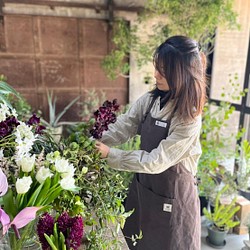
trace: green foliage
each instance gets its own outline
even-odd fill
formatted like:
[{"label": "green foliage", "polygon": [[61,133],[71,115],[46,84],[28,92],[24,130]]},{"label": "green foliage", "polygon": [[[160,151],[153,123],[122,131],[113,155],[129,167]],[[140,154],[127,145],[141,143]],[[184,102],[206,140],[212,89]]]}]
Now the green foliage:
[{"label": "green foliage", "polygon": [[224,25],[228,28],[233,28],[238,27],[236,20],[237,15],[233,10],[233,0],[221,0],[215,1],[205,0],[189,0],[185,1],[179,0],[148,0],[147,3],[146,10],[153,13],[153,15],[166,14],[168,18],[168,23],[166,23],[162,26],[166,31],[166,26],[168,31],[167,35],[182,34],[191,37],[199,41],[203,48],[203,50],[207,50],[209,42],[213,44],[214,40],[215,29],[217,28],[218,24]]},{"label": "green foliage", "polygon": [[93,116],[93,112],[98,109],[101,104],[106,100],[106,96],[104,92],[101,92],[99,95],[98,92],[94,89],[90,90],[86,90],[84,97],[85,95],[85,97],[83,101],[82,102],[78,102],[80,109],[79,115],[81,118],[81,120],[85,122],[90,120]]},{"label": "green foliage", "polygon": [[72,126],[68,137],[61,142],[64,156],[72,162],[77,167],[76,171],[77,185],[82,188],[75,197],[67,196],[65,192],[63,199],[57,201],[57,210],[64,209],[72,210],[76,212],[81,212],[84,218],[84,223],[88,229],[86,229],[86,235],[88,242],[87,249],[119,249],[121,243],[119,237],[120,228],[124,226],[125,220],[131,213],[126,213],[123,204],[126,194],[127,187],[124,184],[124,180],[120,174],[120,173],[107,167],[106,161],[100,158],[100,154],[95,150],[95,141],[90,140],[89,129],[92,123],[82,123],[77,126]]},{"label": "green foliage", "polygon": [[[236,21],[237,15],[233,8],[233,0],[218,0],[214,1],[206,0],[147,0],[145,4],[145,11],[138,16],[138,24],[134,24],[130,27],[127,22],[121,19],[117,19],[113,28],[113,36],[114,48],[103,61],[102,65],[108,77],[114,79],[120,75],[127,74],[129,70],[128,59],[128,55],[133,51],[139,67],[152,61],[152,54],[156,47],[168,37],[174,35],[185,35],[197,40],[205,53],[208,54],[213,51],[215,36],[215,32],[218,25],[231,29],[240,28]],[[163,17],[152,28],[147,34],[146,30],[142,37],[137,25],[143,26],[147,21],[149,24],[153,17]]]},{"label": "green foliage", "polygon": [[200,138],[202,149],[202,154],[199,162],[197,175],[200,180],[199,189],[200,195],[208,198],[216,192],[216,187],[219,185],[218,180],[223,181],[226,183],[230,183],[230,192],[234,192],[237,188],[235,181],[237,177],[232,173],[228,172],[221,164],[227,159],[235,157],[235,149],[230,149],[233,141],[241,138],[244,132],[244,129],[240,130],[237,134],[232,133],[224,134],[223,130],[228,126],[228,122],[235,109],[229,101],[237,101],[246,94],[246,90],[240,92],[240,86],[234,82],[238,79],[237,74],[231,79],[229,81],[229,86],[225,86],[222,90],[226,91],[221,95],[225,100],[221,101],[219,107],[212,103],[207,103],[203,112],[201,134]]},{"label": "green foliage", "polygon": [[249,141],[245,140],[243,140],[241,144],[239,149],[239,153],[237,156],[237,161],[239,168],[237,174],[237,181],[239,189],[246,191],[248,191],[250,186],[250,145]]},{"label": "green foliage", "polygon": [[4,102],[5,103],[10,107],[11,107],[11,105],[8,99],[9,94],[10,95],[14,95],[18,98],[20,98],[20,94],[8,84],[5,81],[1,80],[5,78],[1,75],[0,78],[0,101]]},{"label": "green foliage", "polygon": [[106,56],[102,62],[102,66],[105,71],[107,75],[110,79],[114,79],[118,77],[120,75],[127,75],[129,71],[128,56],[132,49],[132,45],[137,44],[138,37],[135,35],[136,29],[136,27],[129,27],[128,23],[125,20],[121,19],[117,19],[113,27],[113,36],[112,40],[115,46],[115,47],[108,56]]},{"label": "green foliage", "polygon": [[[135,150],[139,150],[140,148],[140,137],[141,136],[137,135],[136,136],[130,139],[130,140],[123,144],[118,146],[118,148],[124,150],[128,151]],[[130,182],[131,183],[134,173],[130,172],[123,171],[119,173],[122,177],[124,182],[125,187],[129,187]]]},{"label": "green foliage", "polygon": [[30,104],[29,104],[25,98],[23,98],[19,93],[19,97],[17,97],[14,95],[8,95],[7,98],[8,101],[11,105],[16,111],[18,115],[18,118],[22,120],[22,119],[26,119],[30,117],[32,113],[32,108]]},{"label": "green foliage", "polygon": [[231,203],[227,205],[221,204],[220,203],[220,199],[221,195],[230,187],[227,185],[217,193],[215,201],[215,205],[214,212],[209,211],[205,208],[204,207],[203,212],[206,217],[209,221],[213,223],[213,226],[219,230],[223,231],[227,231],[227,230],[236,226],[240,224],[240,222],[238,221],[233,221],[233,218],[235,214],[240,208],[240,206],[235,206],[236,198],[233,199]]}]

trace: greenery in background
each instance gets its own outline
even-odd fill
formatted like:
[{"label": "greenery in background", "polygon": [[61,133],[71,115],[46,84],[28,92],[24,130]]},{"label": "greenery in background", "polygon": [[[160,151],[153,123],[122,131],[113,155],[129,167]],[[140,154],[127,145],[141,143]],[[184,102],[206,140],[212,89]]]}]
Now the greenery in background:
[{"label": "greenery in background", "polygon": [[237,83],[238,77],[236,73],[229,81],[230,89],[227,85],[223,89],[222,98],[226,99],[220,102],[220,106],[217,106],[212,103],[207,103],[204,109],[201,133],[201,138],[202,154],[199,162],[197,175],[200,180],[199,189],[200,196],[205,196],[214,199],[216,194],[219,183],[222,181],[229,184],[228,193],[232,193],[236,191],[238,187],[237,186],[235,174],[229,171],[223,166],[225,161],[229,159],[234,159],[237,152],[232,147],[233,143],[241,138],[246,130],[243,129],[237,132],[237,134],[232,133],[230,134],[224,134],[223,131],[228,125],[228,121],[232,116],[235,109],[229,101],[238,101],[246,94],[247,90],[240,91],[240,85]]},{"label": "greenery in background", "polygon": [[249,191],[250,185],[250,145],[249,141],[245,140],[243,140],[239,148],[237,156],[237,163],[238,167],[237,176],[237,182],[239,189],[243,190],[244,191]]},{"label": "greenery in background", "polygon": [[97,110],[100,105],[106,100],[106,96],[105,92],[101,91],[98,92],[94,89],[89,89],[91,90],[86,90],[84,96],[85,97],[83,101],[82,102],[78,102],[79,107],[80,105],[80,110],[79,115],[84,122],[88,121],[92,118],[93,114],[94,111]]},{"label": "greenery in background", "polygon": [[[139,67],[152,61],[152,54],[156,47],[168,37],[174,35],[186,35],[198,41],[203,51],[208,54],[213,51],[216,29],[218,25],[231,29],[240,27],[237,23],[237,15],[233,9],[233,0],[219,0],[215,1],[205,0],[147,0],[144,11],[138,16],[137,25],[129,26],[127,21],[123,19],[117,19],[113,26],[113,42],[115,46],[109,55],[104,58],[102,65],[108,77],[114,79],[121,75],[128,74],[129,68],[128,58],[130,53],[134,52]],[[138,25],[142,26],[148,21],[155,17],[164,17],[157,24],[153,26],[151,31],[147,35],[146,30],[141,39],[139,32]]]},{"label": "greenery in background", "polygon": [[0,75],[0,101],[4,102],[5,103],[10,107],[11,107],[11,104],[8,98],[8,97],[13,96],[14,96],[18,99],[20,98],[20,94],[13,88],[8,84],[6,82],[6,77],[4,75]]}]

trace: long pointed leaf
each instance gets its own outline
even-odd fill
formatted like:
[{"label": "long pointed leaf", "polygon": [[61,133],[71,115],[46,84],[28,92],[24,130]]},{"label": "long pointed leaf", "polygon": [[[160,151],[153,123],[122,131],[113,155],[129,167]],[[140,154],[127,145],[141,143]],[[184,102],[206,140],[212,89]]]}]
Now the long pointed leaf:
[{"label": "long pointed leaf", "polygon": [[49,204],[53,201],[59,196],[63,189],[59,186],[60,187],[58,187],[54,190],[53,191],[53,192],[48,194],[48,196],[47,194],[48,198],[42,202],[42,205],[46,205]]},{"label": "long pointed leaf", "polygon": [[15,96],[20,97],[20,94],[13,88],[8,84],[6,82],[0,81],[0,92],[1,94],[3,90],[4,91],[9,94],[11,93],[12,94],[17,95]]},{"label": "long pointed leaf", "polygon": [[32,195],[28,202],[27,206],[35,206],[36,204],[36,202],[37,198],[43,187],[44,183],[41,183]]},{"label": "long pointed leaf", "polygon": [[2,197],[4,205],[4,209],[6,213],[10,216],[11,219],[13,219],[17,212],[17,206],[15,202],[14,201],[13,193],[11,189],[9,189],[7,193]]},{"label": "long pointed leaf", "polygon": [[51,178],[49,177],[47,177],[43,185],[43,187],[37,198],[37,199],[36,205],[42,205],[42,201],[45,199],[48,194],[51,184]]},{"label": "long pointed leaf", "polygon": [[67,111],[70,107],[74,105],[80,97],[79,96],[77,97],[70,102],[63,110],[63,111],[60,112],[62,113],[59,113],[55,121],[55,124],[57,124],[61,118]]}]

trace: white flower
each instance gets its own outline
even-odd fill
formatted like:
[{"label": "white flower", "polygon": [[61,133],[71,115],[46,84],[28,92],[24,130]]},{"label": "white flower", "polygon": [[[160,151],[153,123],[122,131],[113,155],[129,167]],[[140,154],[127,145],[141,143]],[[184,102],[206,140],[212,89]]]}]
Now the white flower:
[{"label": "white flower", "polygon": [[4,157],[3,149],[1,149],[0,152],[0,159],[1,161]]},{"label": "white flower", "polygon": [[31,132],[32,127],[28,125],[27,126],[24,122],[20,122],[20,125],[17,126],[15,136],[16,134],[17,140],[18,141],[20,140],[33,141],[35,140],[35,137],[32,131]]},{"label": "white flower", "polygon": [[24,155],[28,155],[30,151],[31,150],[33,145],[33,141],[20,141],[16,147],[16,154],[18,158],[20,158],[24,156]]},{"label": "white flower", "polygon": [[15,134],[16,138],[15,140],[18,145],[16,147],[17,153],[16,151],[17,156],[21,158],[23,155],[28,154],[31,149],[33,145],[35,140],[35,136],[31,130],[33,128],[23,123],[25,122],[20,122],[20,125],[17,126]]},{"label": "white flower", "polygon": [[48,177],[52,177],[53,175],[50,170],[49,168],[41,167],[38,171],[36,175],[36,178],[39,183],[43,183]]},{"label": "white flower", "polygon": [[32,156],[26,155],[25,157],[25,155],[20,158],[21,159],[16,160],[18,166],[21,167],[22,171],[25,172],[31,172],[34,166],[35,162],[35,157],[36,157],[34,153]]},{"label": "white flower", "polygon": [[64,190],[74,190],[76,188],[75,183],[75,179],[71,177],[68,177],[64,178],[59,182],[61,186]]},{"label": "white flower", "polygon": [[0,106],[0,122],[6,120],[7,116],[11,115],[10,114],[9,108],[5,103],[1,103]]},{"label": "white flower", "polygon": [[24,194],[29,190],[32,183],[32,180],[30,176],[21,178],[18,178],[16,182],[16,189],[18,194]]},{"label": "white flower", "polygon": [[75,169],[73,165],[74,164],[69,164],[67,169],[66,172],[61,173],[61,177],[64,178],[69,177],[73,177],[74,175]]},{"label": "white flower", "polygon": [[70,177],[72,177],[74,174],[75,169],[73,165],[74,164],[69,164],[68,160],[63,158],[61,159],[56,159],[55,162],[55,168],[57,172],[61,173],[63,178]]}]

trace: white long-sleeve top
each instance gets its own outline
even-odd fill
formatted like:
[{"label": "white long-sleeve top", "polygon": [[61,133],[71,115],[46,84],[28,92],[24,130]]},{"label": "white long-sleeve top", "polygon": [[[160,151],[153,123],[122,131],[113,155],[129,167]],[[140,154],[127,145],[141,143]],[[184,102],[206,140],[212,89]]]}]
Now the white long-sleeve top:
[{"label": "white long-sleeve top", "polygon": [[[115,148],[110,148],[107,160],[108,165],[115,169],[140,173],[157,174],[162,172],[174,165],[181,162],[186,168],[189,171],[194,175],[196,174],[197,170],[198,161],[201,154],[201,148],[199,139],[201,126],[201,116],[197,116],[194,121],[187,123],[183,122],[175,115],[171,121],[168,137],[160,142],[157,148],[153,149],[150,153],[143,150],[126,151]],[[136,135],[138,127],[142,120],[152,99],[151,94],[150,93],[146,93],[134,103],[128,111],[124,114],[119,116],[114,124],[110,124],[108,131],[105,131],[101,140],[105,144],[111,147],[116,145],[120,145]],[[163,120],[167,120],[171,113],[171,108],[172,102],[168,101],[166,105],[160,110],[160,97],[158,97],[152,107],[150,111],[151,116],[157,119]]]}]

